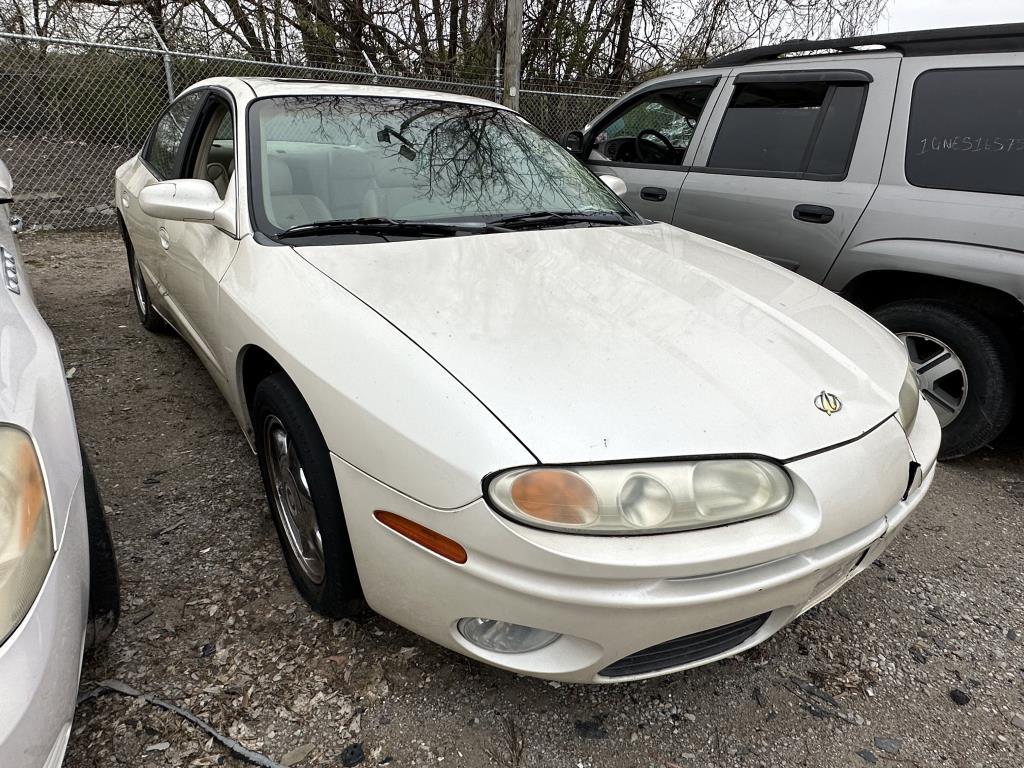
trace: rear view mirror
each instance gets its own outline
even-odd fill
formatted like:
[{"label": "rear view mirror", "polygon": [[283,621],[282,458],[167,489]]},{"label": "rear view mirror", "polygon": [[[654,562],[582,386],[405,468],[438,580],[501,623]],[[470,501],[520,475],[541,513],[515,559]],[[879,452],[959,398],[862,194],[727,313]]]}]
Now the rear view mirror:
[{"label": "rear view mirror", "polygon": [[568,133],[564,136],[561,143],[564,148],[574,155],[578,156],[582,155],[583,151],[584,137],[581,131],[576,130]]},{"label": "rear view mirror", "polygon": [[621,197],[627,193],[627,186],[624,180],[617,176],[606,174],[601,174],[598,177],[606,186],[618,196]]},{"label": "rear view mirror", "polygon": [[182,221],[208,222],[233,235],[235,231],[234,213],[230,206],[221,198],[213,184],[208,181],[200,179],[180,179],[153,184],[143,189],[139,196],[139,205],[143,212],[155,218]]}]

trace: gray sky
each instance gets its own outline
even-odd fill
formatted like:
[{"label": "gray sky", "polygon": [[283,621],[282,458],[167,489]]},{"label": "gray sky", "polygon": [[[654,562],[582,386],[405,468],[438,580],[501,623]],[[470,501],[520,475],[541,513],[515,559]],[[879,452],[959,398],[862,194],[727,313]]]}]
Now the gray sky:
[{"label": "gray sky", "polygon": [[876,26],[876,32],[893,32],[910,30],[1016,22],[1024,22],[1024,3],[1020,0],[889,0],[888,10]]}]

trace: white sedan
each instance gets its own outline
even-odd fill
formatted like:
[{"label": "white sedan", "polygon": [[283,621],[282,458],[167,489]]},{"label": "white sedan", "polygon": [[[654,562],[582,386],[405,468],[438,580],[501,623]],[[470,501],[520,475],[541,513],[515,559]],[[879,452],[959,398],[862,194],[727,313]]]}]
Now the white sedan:
[{"label": "white sedan", "polygon": [[50,331],[36,309],[11,230],[18,227],[9,212],[13,184],[5,166],[0,162],[0,441],[0,767],[58,768],[62,763],[72,724],[84,647],[106,639],[117,625],[119,609],[117,569],[102,506],[88,462],[80,446],[60,354]]},{"label": "white sedan", "polygon": [[764,640],[869,565],[889,544],[932,482],[940,432],[934,412],[923,403],[903,345],[875,321],[819,286],[732,247],[636,216],[604,184],[518,115],[489,102],[449,94],[299,81],[217,78],[188,88],[159,118],[143,150],[116,171],[116,194],[139,317],[152,330],[169,324],[193,347],[218,384],[259,457],[267,495],[293,581],[311,606],[329,617],[350,614],[364,605],[446,647],[518,673],[567,681],[608,682],[662,674],[729,656]]}]

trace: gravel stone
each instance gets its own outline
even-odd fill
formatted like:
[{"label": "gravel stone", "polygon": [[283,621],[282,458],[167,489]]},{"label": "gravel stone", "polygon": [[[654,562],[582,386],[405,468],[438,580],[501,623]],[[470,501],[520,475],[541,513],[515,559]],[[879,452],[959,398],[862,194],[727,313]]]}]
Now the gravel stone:
[{"label": "gravel stone", "polygon": [[353,768],[363,763],[365,758],[363,746],[361,743],[354,743],[345,748],[339,757],[341,764],[345,768]]},{"label": "gravel stone", "polygon": [[896,754],[899,750],[903,743],[902,739],[885,738],[881,737],[875,737],[873,740],[874,746],[881,750],[890,754]]},{"label": "gravel stone", "polygon": [[971,696],[963,690],[956,688],[950,690],[949,695],[952,700],[956,705],[961,706],[968,704],[971,700]]}]

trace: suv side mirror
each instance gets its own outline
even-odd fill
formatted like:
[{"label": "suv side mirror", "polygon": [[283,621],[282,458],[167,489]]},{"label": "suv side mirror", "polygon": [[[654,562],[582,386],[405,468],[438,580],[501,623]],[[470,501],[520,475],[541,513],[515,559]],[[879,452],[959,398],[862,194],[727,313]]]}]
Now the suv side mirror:
[{"label": "suv side mirror", "polygon": [[564,136],[561,143],[563,147],[575,156],[579,157],[583,154],[584,136],[582,131],[576,130],[568,133]]},{"label": "suv side mirror", "polygon": [[213,184],[208,181],[200,179],[178,179],[153,184],[143,189],[139,196],[139,204],[142,211],[151,217],[179,221],[189,221],[208,222],[234,236],[235,232],[234,210],[226,201],[222,200]]}]

